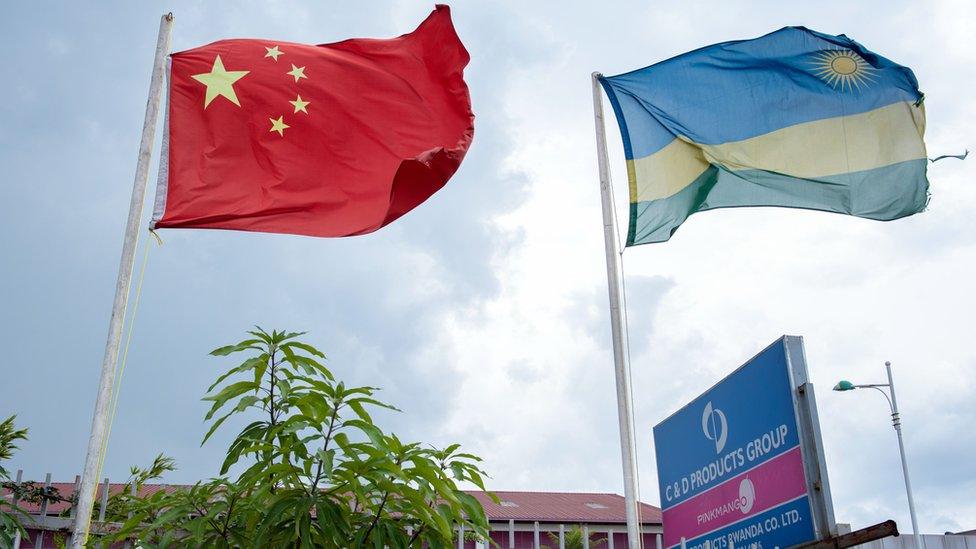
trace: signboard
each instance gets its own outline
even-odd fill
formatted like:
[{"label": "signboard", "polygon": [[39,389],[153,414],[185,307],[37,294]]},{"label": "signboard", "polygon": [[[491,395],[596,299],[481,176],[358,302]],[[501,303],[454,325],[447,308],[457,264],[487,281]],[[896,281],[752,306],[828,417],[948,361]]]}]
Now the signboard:
[{"label": "signboard", "polygon": [[654,428],[654,434],[663,518],[664,549],[684,546],[688,549],[770,549],[783,548],[836,535],[817,418],[813,387],[808,381],[801,337],[784,336],[731,374]]}]

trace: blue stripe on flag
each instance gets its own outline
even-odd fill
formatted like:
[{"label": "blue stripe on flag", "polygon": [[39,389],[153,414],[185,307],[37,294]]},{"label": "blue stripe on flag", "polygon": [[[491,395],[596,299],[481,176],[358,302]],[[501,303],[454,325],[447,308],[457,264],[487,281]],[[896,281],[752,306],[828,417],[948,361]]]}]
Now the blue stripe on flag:
[{"label": "blue stripe on flag", "polygon": [[[679,135],[701,144],[715,144],[745,139],[804,122],[865,112],[900,101],[918,101],[921,97],[916,79],[911,70],[874,53],[843,35],[833,36],[798,27],[787,27],[756,39],[721,43],[705,47],[635,71],[601,79],[621,126],[627,159],[639,158],[655,152]],[[852,50],[870,65],[867,76],[870,80],[849,88],[829,83],[818,74],[817,55],[830,50]]]}]

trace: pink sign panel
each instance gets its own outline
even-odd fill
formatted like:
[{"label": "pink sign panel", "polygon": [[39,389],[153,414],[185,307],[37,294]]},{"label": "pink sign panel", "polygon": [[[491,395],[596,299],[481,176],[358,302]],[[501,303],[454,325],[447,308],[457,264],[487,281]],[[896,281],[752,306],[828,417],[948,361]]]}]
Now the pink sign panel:
[{"label": "pink sign panel", "polygon": [[688,540],[734,523],[805,495],[806,490],[801,451],[798,445],[792,449],[694,497],[663,511],[663,521],[667,526],[664,531],[664,547],[680,544],[682,534]]}]

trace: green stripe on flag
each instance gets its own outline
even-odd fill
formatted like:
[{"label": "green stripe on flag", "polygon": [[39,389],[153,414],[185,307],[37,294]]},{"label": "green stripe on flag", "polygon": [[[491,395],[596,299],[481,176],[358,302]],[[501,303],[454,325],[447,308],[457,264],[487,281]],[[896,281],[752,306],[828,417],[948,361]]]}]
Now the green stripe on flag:
[{"label": "green stripe on flag", "polygon": [[691,214],[712,209],[754,206],[772,206],[827,211],[884,221],[898,219],[924,210],[928,200],[927,161],[921,158],[869,170],[813,179],[802,179],[777,173],[757,170],[731,171],[713,166],[700,175],[695,181],[673,196],[653,201],[632,203],[627,246],[666,241]]}]

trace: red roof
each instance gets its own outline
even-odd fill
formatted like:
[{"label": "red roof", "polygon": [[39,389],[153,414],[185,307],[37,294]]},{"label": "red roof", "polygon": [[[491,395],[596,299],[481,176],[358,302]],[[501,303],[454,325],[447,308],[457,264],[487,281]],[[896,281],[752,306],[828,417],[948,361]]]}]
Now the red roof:
[{"label": "red roof", "polygon": [[[58,494],[61,498],[68,499],[73,495],[75,487],[74,483],[51,482],[51,487],[58,489]],[[151,495],[161,490],[169,490],[174,488],[174,485],[160,484],[147,484],[140,490],[140,494],[144,496]],[[48,503],[47,514],[52,516],[60,513],[68,509],[69,505],[66,501]],[[129,484],[117,483],[110,483],[109,488],[109,495],[113,495],[129,488]],[[40,512],[40,504],[28,504],[20,501],[18,505],[29,512],[36,514]],[[102,491],[105,484],[101,483],[97,487],[95,501],[100,503]],[[5,497],[9,497],[10,490],[3,489],[1,494]],[[44,487],[44,482],[36,482],[37,487]]]},{"label": "red roof", "polygon": [[[466,491],[482,503],[489,521],[506,521],[510,520],[569,523],[626,523],[625,499],[618,494],[602,493],[495,491],[500,503],[494,503],[483,491]],[[640,503],[641,522],[646,525],[661,525],[661,512],[658,507]],[[142,495],[150,495],[161,490],[173,489],[176,485],[158,484],[146,484],[140,491]],[[62,498],[69,498],[74,490],[74,483],[52,483]],[[69,506],[65,501],[49,504],[47,511],[49,515],[57,515]],[[128,484],[112,483],[109,489],[110,495],[128,489]],[[39,506],[20,504],[31,513],[39,513]],[[103,484],[99,484],[96,501],[100,501]],[[7,496],[9,492],[3,489],[3,495]]]},{"label": "red roof", "polygon": [[[483,491],[468,491],[482,504],[489,519],[495,521],[504,520],[579,523],[626,523],[625,499],[621,495],[606,493],[575,493],[504,491],[494,492],[500,501],[499,504],[493,503]],[[661,524],[661,509],[641,502],[640,507],[641,520],[643,524]]]}]

